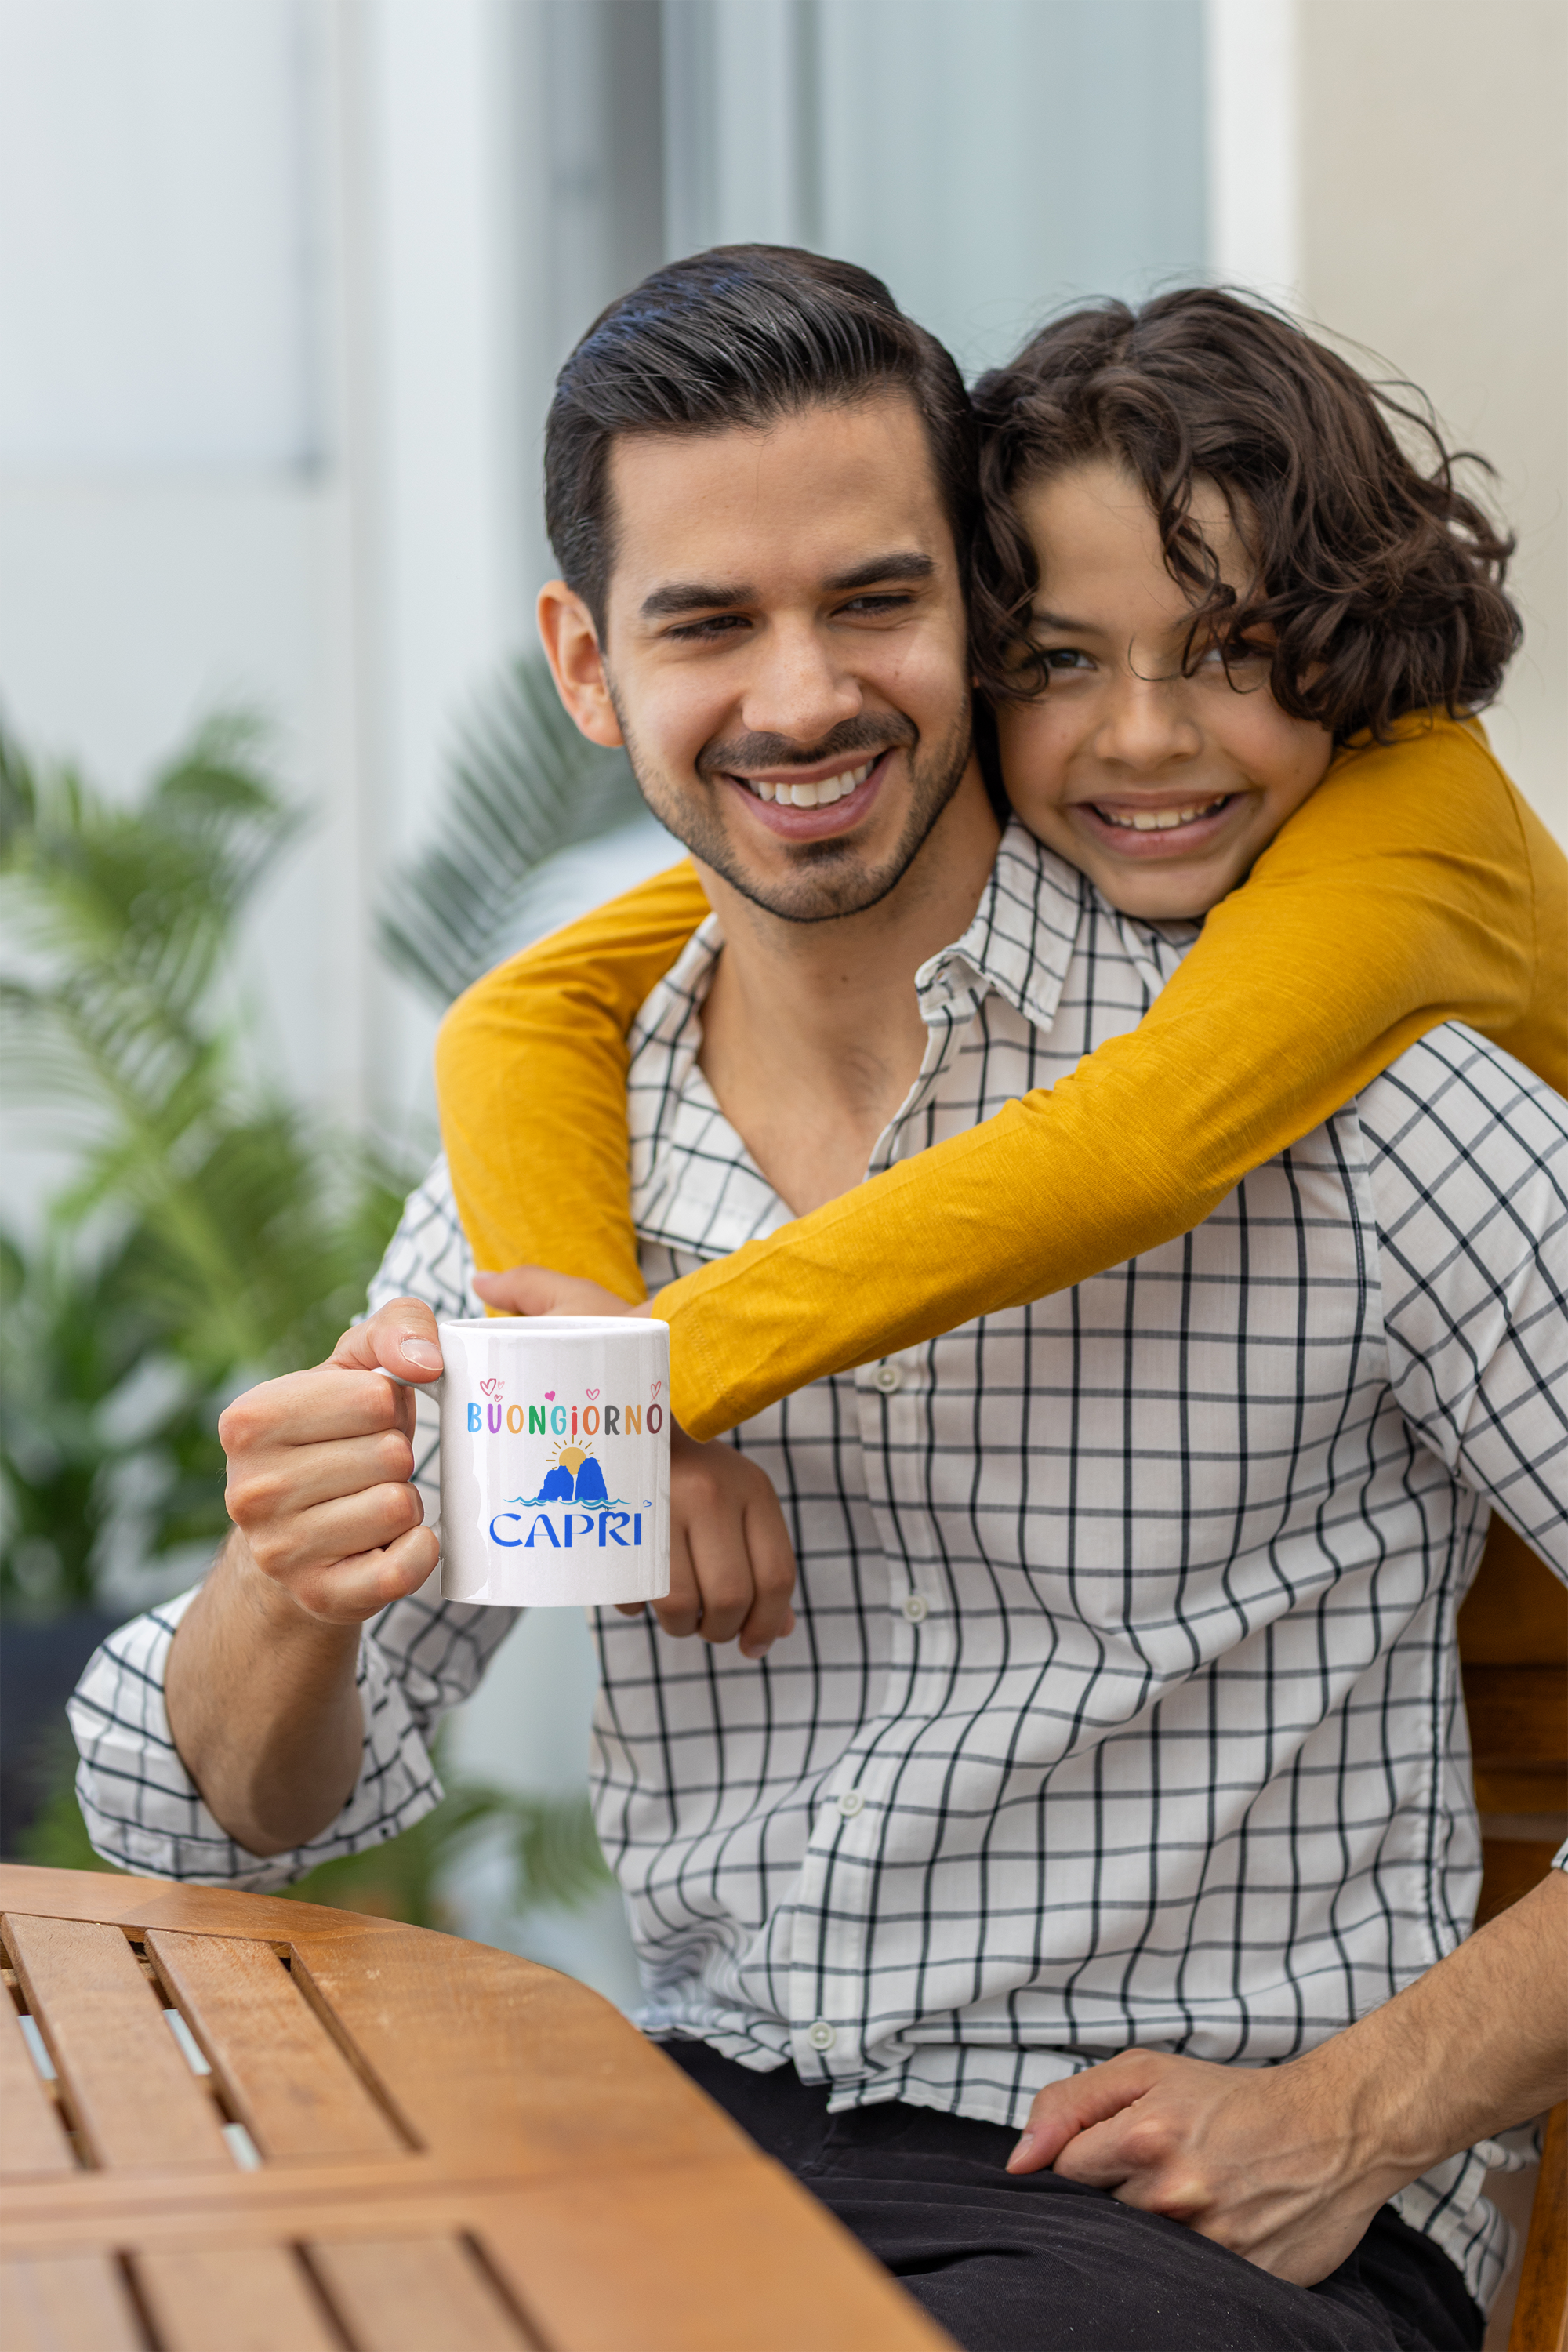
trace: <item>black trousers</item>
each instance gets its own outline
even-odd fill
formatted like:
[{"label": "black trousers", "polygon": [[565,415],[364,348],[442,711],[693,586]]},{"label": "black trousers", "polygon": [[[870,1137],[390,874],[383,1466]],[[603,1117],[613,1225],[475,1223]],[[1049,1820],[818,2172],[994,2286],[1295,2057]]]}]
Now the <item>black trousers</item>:
[{"label": "black trousers", "polygon": [[1015,2178],[1003,2169],[1017,2134],[1001,2126],[892,2102],[828,2116],[826,2090],[804,2084],[790,2065],[764,2074],[741,2066],[696,2042],[669,2042],[666,2053],[846,2225],[967,2352],[1479,2352],[1485,2324],[1456,2266],[1429,2241],[1384,2207],[1354,2252],[1329,2277],[1310,2290],[1279,2280],[1188,2229],[1047,2172]]}]

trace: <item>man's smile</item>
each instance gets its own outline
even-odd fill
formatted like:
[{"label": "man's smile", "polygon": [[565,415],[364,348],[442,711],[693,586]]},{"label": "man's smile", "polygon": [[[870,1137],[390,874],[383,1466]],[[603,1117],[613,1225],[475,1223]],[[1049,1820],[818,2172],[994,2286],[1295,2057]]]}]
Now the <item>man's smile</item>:
[{"label": "man's smile", "polygon": [[891,749],[847,765],[843,754],[805,769],[777,769],[763,774],[746,775],[726,771],[726,780],[740,792],[751,814],[769,831],[785,840],[817,840],[850,830],[867,815],[886,777],[893,756]]}]

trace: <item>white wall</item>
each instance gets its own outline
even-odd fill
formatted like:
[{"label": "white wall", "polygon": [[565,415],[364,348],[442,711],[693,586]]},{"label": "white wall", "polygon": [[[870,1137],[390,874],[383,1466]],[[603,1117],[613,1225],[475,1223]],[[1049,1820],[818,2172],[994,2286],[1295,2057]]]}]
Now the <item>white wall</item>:
[{"label": "white wall", "polygon": [[1521,536],[1513,583],[1527,621],[1527,641],[1489,727],[1500,752],[1559,836],[1568,841],[1568,13],[1558,0],[1496,0],[1483,11],[1458,0],[1303,0],[1298,25],[1301,159],[1302,290],[1310,312],[1385,358],[1428,394],[1455,442],[1485,454],[1500,470],[1494,498]]}]

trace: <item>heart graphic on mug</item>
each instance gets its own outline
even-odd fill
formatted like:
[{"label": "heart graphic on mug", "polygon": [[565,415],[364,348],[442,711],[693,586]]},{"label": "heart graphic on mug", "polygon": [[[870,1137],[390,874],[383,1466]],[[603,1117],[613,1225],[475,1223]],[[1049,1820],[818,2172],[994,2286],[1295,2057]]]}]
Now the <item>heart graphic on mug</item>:
[{"label": "heart graphic on mug", "polygon": [[491,1398],[498,1394],[503,1384],[498,1378],[482,1380],[479,1384],[483,1392]]},{"label": "heart graphic on mug", "polygon": [[596,1401],[601,1391],[596,1388],[589,1388],[584,1391],[589,1401]]},{"label": "heart graphic on mug", "polygon": [[555,1395],[555,1391],[552,1391],[544,1392],[547,1401],[553,1402]]},{"label": "heart graphic on mug", "polygon": [[650,1384],[650,1397],[657,1398],[663,1385],[662,1381],[656,1381]]}]

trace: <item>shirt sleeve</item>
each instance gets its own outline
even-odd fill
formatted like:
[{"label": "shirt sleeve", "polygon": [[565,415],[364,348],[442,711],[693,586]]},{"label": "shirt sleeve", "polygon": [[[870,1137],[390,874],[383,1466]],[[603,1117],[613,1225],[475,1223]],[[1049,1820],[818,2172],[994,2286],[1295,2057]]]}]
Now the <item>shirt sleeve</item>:
[{"label": "shirt sleeve", "polygon": [[[326,1860],[371,1848],[406,1829],[435,1806],[442,1793],[428,1751],[440,1717],[469,1694],[520,1612],[442,1601],[437,1573],[418,1593],[395,1604],[364,1630],[356,1673],[363,1719],[361,1769],[354,1789],[338,1817],[308,1843],[275,1856],[258,1857],[230,1839],[204,1803],[173,1742],[164,1704],[164,1675],[173,1638],[195,1590],[119,1629],[93,1655],[67,1709],[81,1758],[76,1787],[92,1844],[104,1858],[136,1874],[259,1890],[284,1885]],[[369,1293],[370,1311],[398,1296],[420,1297],[440,1316],[478,1311],[468,1286],[471,1265],[441,1161],[409,1200]],[[414,1483],[421,1493],[426,1523],[435,1524],[439,1506],[438,1418],[436,1399],[425,1389],[416,1394]]]},{"label": "shirt sleeve", "polygon": [[1538,1555],[1568,1582],[1568,1106],[1521,1064],[1474,1033],[1455,1025],[1435,1032],[1407,1053],[1359,1098],[1382,1255],[1383,1303],[1392,1383],[1406,1423],[1456,1476],[1487,1497]]}]

